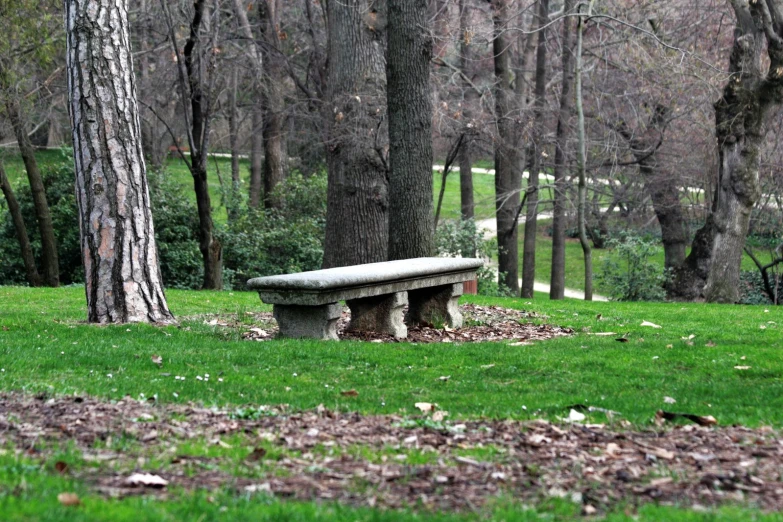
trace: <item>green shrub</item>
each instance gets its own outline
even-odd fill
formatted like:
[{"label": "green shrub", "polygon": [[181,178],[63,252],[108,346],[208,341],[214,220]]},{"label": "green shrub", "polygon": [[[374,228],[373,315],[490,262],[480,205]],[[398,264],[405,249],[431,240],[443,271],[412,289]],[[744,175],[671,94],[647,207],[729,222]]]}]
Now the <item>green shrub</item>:
[{"label": "green shrub", "polygon": [[499,282],[499,278],[495,270],[487,266],[497,248],[497,238],[486,239],[483,230],[478,229],[475,220],[465,220],[440,222],[435,236],[437,255],[449,257],[477,257],[485,260],[485,265],[477,270],[478,288],[478,294],[488,296],[512,296],[511,291],[503,284]]},{"label": "green shrub", "polygon": [[[78,222],[78,209],[74,188],[73,160],[70,152],[64,149],[61,162],[41,165],[41,172],[52,219],[59,254],[60,283],[64,285],[84,282]],[[4,198],[0,198],[3,212],[0,216],[0,285],[26,285],[27,281],[15,229],[7,209]],[[40,270],[41,248],[40,236],[29,183],[25,180],[17,184],[14,188],[26,226],[29,238]]]},{"label": "green shrub", "polygon": [[148,175],[155,233],[163,281],[166,288],[187,289],[199,289],[203,282],[203,260],[199,249],[197,209],[195,201],[189,198],[182,186],[170,178],[165,171],[155,172],[150,171]]},{"label": "green shrub", "polygon": [[613,251],[605,258],[600,273],[597,278],[613,299],[620,301],[660,301],[666,297],[665,286],[669,275],[657,264],[648,260],[657,253],[658,246],[653,242],[637,236],[627,234],[621,239],[610,239],[608,245]]},{"label": "green shrub", "polygon": [[226,267],[236,273],[235,278],[237,286],[241,288],[246,280],[253,277],[291,273],[319,269],[322,263],[326,216],[326,174],[318,174],[306,178],[297,173],[293,173],[276,189],[281,203],[281,209],[247,209],[234,220],[221,229],[220,236],[224,246],[224,256]]}]

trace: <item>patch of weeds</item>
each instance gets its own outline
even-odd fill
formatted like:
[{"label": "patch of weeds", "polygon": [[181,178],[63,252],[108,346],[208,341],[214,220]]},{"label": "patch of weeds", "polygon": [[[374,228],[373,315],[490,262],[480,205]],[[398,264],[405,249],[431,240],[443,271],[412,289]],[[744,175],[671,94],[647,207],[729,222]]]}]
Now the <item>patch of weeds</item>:
[{"label": "patch of weeds", "polygon": [[266,417],[274,417],[278,416],[278,413],[270,408],[264,405],[257,407],[250,406],[237,408],[229,414],[229,418],[236,420],[255,420]]}]

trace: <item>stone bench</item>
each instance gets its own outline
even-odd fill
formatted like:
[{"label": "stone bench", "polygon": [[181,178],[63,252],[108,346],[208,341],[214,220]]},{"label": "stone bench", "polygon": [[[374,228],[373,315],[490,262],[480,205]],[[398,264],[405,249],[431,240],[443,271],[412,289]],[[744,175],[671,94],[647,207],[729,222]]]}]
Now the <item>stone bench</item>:
[{"label": "stone bench", "polygon": [[[456,329],[463,324],[457,304],[462,292],[462,282],[476,279],[476,271],[483,263],[480,259],[439,258],[421,258],[357,265],[292,274],[256,278],[248,281],[248,289],[257,290],[262,301],[273,305],[274,316],[278,323],[281,335],[287,337],[326,339],[337,340],[337,321],[341,315],[340,301],[346,301],[351,311],[349,330],[387,333],[399,338],[407,337],[407,325],[442,322]],[[403,319],[403,307],[409,306],[407,315]]]}]

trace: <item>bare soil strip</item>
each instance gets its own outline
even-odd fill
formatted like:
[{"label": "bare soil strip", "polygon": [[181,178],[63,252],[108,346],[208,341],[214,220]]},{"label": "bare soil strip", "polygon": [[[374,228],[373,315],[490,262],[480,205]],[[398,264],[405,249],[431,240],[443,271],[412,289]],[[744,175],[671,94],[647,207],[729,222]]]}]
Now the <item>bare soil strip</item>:
[{"label": "bare soil strip", "polygon": [[[650,502],[698,507],[735,503],[771,510],[783,510],[783,442],[778,431],[766,428],[678,426],[664,431],[611,430],[599,425],[555,424],[543,421],[496,421],[436,422],[390,416],[367,416],[323,410],[291,414],[283,407],[262,409],[262,415],[253,420],[235,419],[230,413],[192,406],[162,405],[130,399],[109,403],[86,397],[51,398],[10,393],[0,394],[0,448],[26,454],[86,481],[105,495],[153,494],[165,497],[167,490],[127,484],[131,472],[154,473],[169,482],[168,488],[226,488],[305,500],[332,500],[352,505],[397,507],[414,506],[442,510],[471,510],[502,494],[530,504],[555,495],[581,503],[585,513],[601,512],[618,505],[631,507]],[[248,442],[240,464],[225,462],[228,457],[194,457],[179,453],[179,445],[197,440],[224,446],[228,436],[239,436]],[[71,442],[84,459],[93,464],[71,471],[51,461],[55,452]],[[122,451],[97,449],[117,436],[134,441]],[[429,454],[426,465],[406,462]],[[149,458],[167,463],[150,470]],[[263,443],[274,448],[274,455],[260,447]]]}]

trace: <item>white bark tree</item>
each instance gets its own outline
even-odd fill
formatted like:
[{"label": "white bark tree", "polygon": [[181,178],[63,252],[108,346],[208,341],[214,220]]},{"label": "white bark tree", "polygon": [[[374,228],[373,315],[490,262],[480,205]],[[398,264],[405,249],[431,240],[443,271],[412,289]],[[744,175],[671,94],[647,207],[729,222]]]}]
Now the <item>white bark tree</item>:
[{"label": "white bark tree", "polygon": [[164,294],[158,260],[141,139],[140,123],[132,65],[128,18],[128,0],[65,0],[67,41],[67,72],[76,177],[76,189],[80,215],[80,227],[89,321],[94,323],[173,322]]}]

